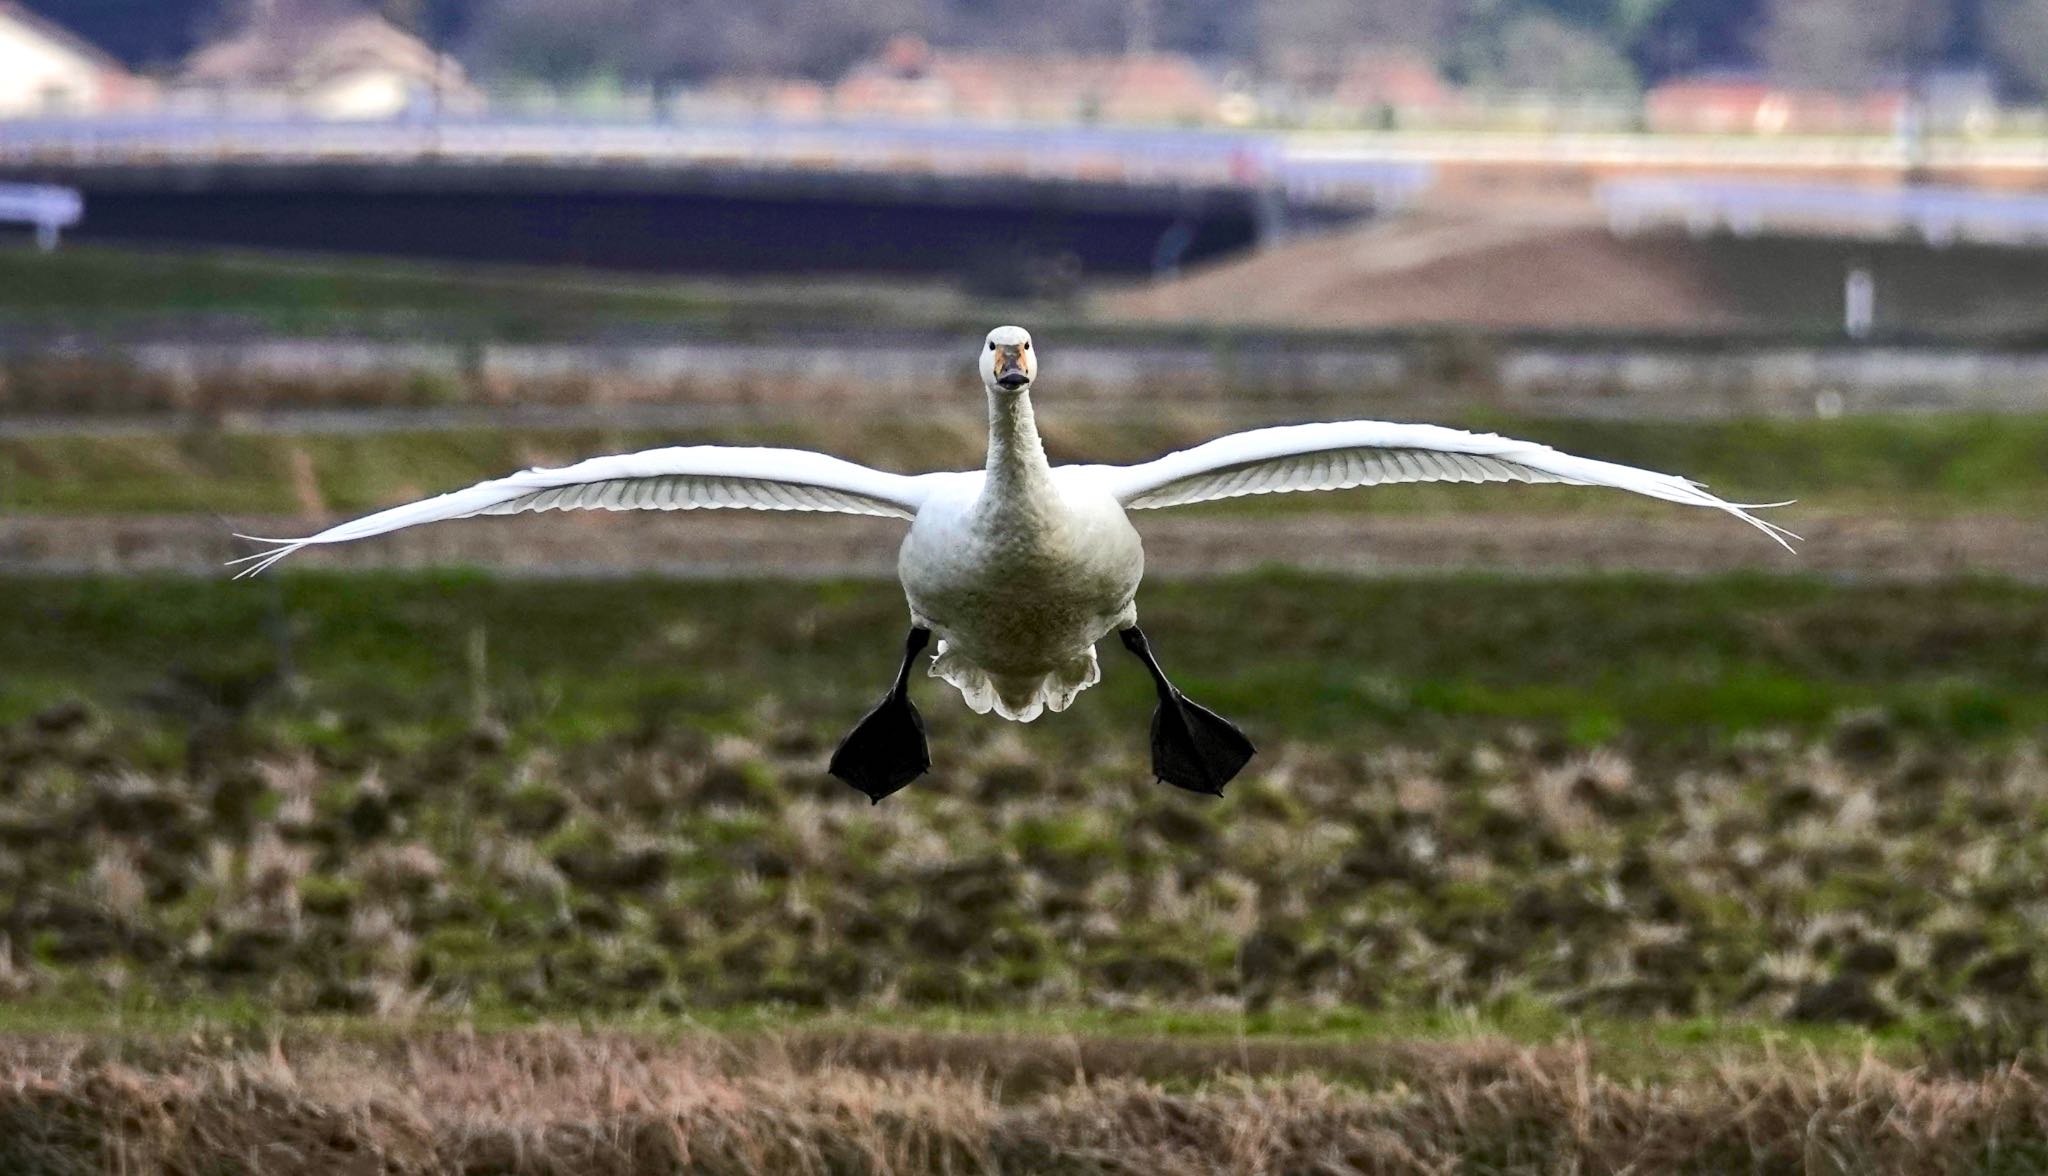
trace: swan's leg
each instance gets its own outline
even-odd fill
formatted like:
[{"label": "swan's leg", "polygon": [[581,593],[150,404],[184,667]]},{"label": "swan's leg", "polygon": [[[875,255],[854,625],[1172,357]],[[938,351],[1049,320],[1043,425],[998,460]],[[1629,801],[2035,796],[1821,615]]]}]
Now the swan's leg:
[{"label": "swan's leg", "polygon": [[1255,747],[1236,725],[1188,699],[1170,683],[1158,665],[1140,628],[1134,625],[1121,631],[1122,644],[1142,661],[1154,680],[1159,700],[1150,728],[1154,775],[1165,783],[1196,792],[1220,796],[1226,783],[1236,776],[1254,754]]},{"label": "swan's leg", "polygon": [[922,717],[908,698],[907,687],[912,664],[930,640],[931,630],[913,626],[907,639],[902,663],[889,693],[842,741],[830,760],[829,773],[868,795],[875,804],[929,770],[931,763]]}]

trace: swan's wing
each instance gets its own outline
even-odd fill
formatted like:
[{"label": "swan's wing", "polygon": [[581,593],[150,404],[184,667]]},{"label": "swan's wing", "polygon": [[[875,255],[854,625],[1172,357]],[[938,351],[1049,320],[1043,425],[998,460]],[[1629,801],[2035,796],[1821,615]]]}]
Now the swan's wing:
[{"label": "swan's wing", "polygon": [[736,508],[832,512],[911,519],[924,499],[926,482],[922,478],[892,474],[813,452],[791,449],[698,446],[666,448],[595,458],[555,469],[536,468],[417,502],[384,510],[297,540],[242,537],[275,546],[233,562],[247,564],[237,577],[259,573],[302,547],[361,539],[424,523],[476,516],[555,510],[666,510]]},{"label": "swan's wing", "polygon": [[1129,509],[1159,508],[1252,494],[1329,490],[1399,482],[1521,482],[1613,487],[1677,503],[1718,509],[1739,518],[1788,548],[1796,535],[1747,512],[1781,504],[1742,504],[1727,502],[1684,478],[1566,454],[1536,443],[1430,425],[1361,421],[1345,421],[1266,428],[1230,435],[1146,463],[1102,471],[1117,499]]}]

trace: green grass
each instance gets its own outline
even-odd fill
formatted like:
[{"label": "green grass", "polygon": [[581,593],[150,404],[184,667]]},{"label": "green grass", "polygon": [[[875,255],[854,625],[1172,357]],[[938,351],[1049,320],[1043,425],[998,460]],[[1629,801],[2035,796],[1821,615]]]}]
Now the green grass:
[{"label": "green grass", "polygon": [[[1995,739],[2048,718],[2048,590],[1993,583],[1835,587],[1811,579],[1758,577],[1678,581],[1640,576],[1533,582],[1482,577],[1382,582],[1278,574],[1148,587],[1141,600],[1148,629],[1182,679],[1229,710],[1302,735],[1336,739],[1452,723],[1530,722],[1595,736],[1631,728],[1723,732],[1784,725],[1818,728],[1847,708],[1882,706],[1917,728]],[[797,717],[836,720],[887,676],[902,606],[895,588],[869,583],[708,585],[644,580],[520,584],[463,574],[286,574],[271,580],[23,579],[0,584],[13,605],[0,623],[0,717],[19,716],[69,695],[127,701],[177,681],[253,680],[286,655],[314,701],[397,727],[465,722],[480,697],[557,739],[604,738],[676,711],[741,719],[765,691]],[[1090,726],[1140,713],[1148,686],[1110,653],[1108,683],[1075,713],[1040,726]]]},{"label": "green grass", "polygon": [[[0,440],[0,509],[67,513],[212,511],[227,514],[297,512],[305,485],[329,511],[361,511],[457,487],[535,464],[559,464],[585,456],[684,442],[820,446],[854,459],[905,472],[979,466],[983,440],[972,420],[934,427],[926,420],[862,417],[844,420],[736,423],[688,436],[646,430],[462,430],[303,436],[192,434],[104,437],[65,435]],[[1692,476],[1739,500],[1798,498],[1782,519],[1796,529],[1802,514],[2048,514],[2048,416],[1986,417],[1929,416],[1828,421],[1598,422],[1482,417],[1462,423],[1549,443],[1571,452]],[[1628,496],[1559,487],[1434,485],[1385,487],[1341,495],[1281,495],[1238,500],[1205,508],[1215,513],[1516,511],[1637,512],[1669,509]],[[1135,461],[1199,441],[1232,425],[1199,414],[1111,424],[1063,421],[1053,404],[1044,410],[1048,446],[1056,461]]]},{"label": "green grass", "polygon": [[858,290],[844,284],[744,284],[673,280],[561,269],[281,255],[250,251],[69,245],[48,255],[24,247],[0,248],[0,315],[69,322],[107,323],[140,316],[187,315],[231,316],[282,329],[367,328],[426,320],[467,333],[505,337],[551,337],[604,323],[743,323],[789,317],[874,319],[900,306],[921,307],[935,298],[929,293]]},{"label": "green grass", "polygon": [[505,270],[498,273],[393,261],[297,260],[229,252],[153,251],[75,244],[50,255],[19,249],[0,250],[0,311],[35,314],[192,312],[254,314],[282,324],[345,311],[366,315],[384,312],[542,316],[574,307],[593,313],[701,314],[709,304],[648,283],[613,281],[610,289],[566,289],[542,275]]}]

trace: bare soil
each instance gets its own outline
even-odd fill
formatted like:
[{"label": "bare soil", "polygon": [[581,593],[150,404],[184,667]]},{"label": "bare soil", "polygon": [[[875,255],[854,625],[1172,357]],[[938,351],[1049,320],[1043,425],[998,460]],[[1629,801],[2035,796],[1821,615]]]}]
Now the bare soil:
[{"label": "bare soil", "polygon": [[1738,312],[1703,251],[1683,237],[1662,235],[1620,240],[1587,213],[1543,213],[1510,218],[1420,214],[1332,235],[1309,238],[1190,274],[1184,278],[1111,296],[1101,306],[1107,317],[1147,322],[1200,322],[1265,326],[1380,327],[1463,325],[1496,328],[1717,330],[1737,324]]},{"label": "bare soil", "polygon": [[[1630,571],[1678,574],[1752,571],[1919,581],[1971,574],[2048,581],[2048,536],[2033,519],[1999,516],[1917,519],[1779,514],[1806,538],[1796,557],[1722,516],[1663,512],[1656,519],[1625,514],[1308,514],[1265,517],[1139,516],[1151,575],[1173,577],[1230,574],[1272,565],[1369,576],[1497,570],[1549,575]],[[711,579],[734,577],[879,578],[891,575],[903,525],[886,520],[706,512],[667,516],[589,514],[472,520],[294,556],[293,566],[383,568],[462,564],[518,575],[658,574]],[[0,517],[0,572],[221,572],[224,560],[252,549],[230,534],[299,535],[323,525],[316,520],[281,518],[227,520],[204,516],[13,516]]]}]

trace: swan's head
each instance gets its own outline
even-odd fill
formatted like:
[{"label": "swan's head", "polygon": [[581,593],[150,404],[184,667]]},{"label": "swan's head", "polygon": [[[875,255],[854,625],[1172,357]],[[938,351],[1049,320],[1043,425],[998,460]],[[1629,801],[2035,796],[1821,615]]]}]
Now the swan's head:
[{"label": "swan's head", "polygon": [[1027,390],[1036,378],[1037,363],[1029,333],[1017,326],[1001,326],[988,333],[980,358],[980,371],[986,386],[1013,392]]}]

